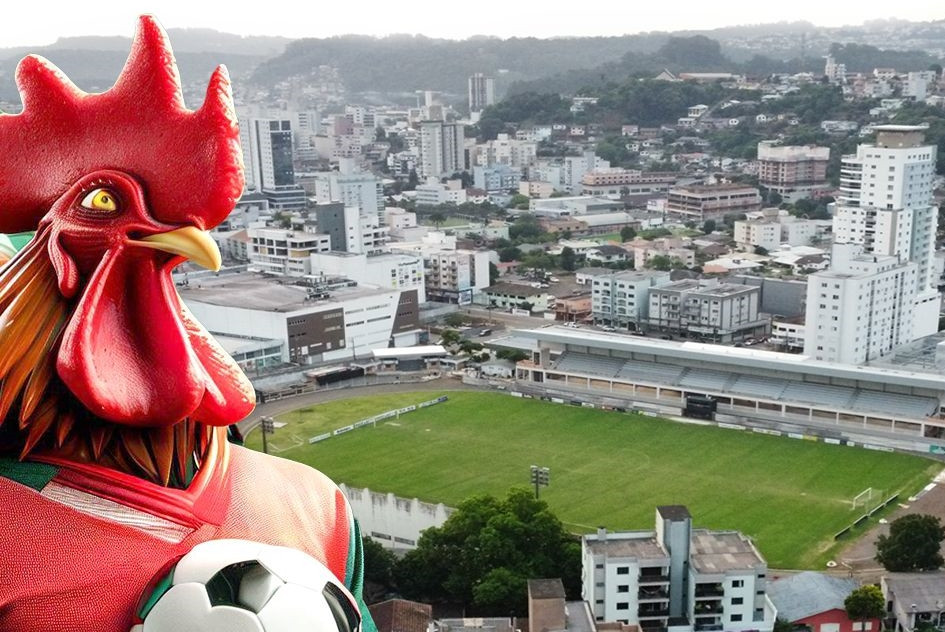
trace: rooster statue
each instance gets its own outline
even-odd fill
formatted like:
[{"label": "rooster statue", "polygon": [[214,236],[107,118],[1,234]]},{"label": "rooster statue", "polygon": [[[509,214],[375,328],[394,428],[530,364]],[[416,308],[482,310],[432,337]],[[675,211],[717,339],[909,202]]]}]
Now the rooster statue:
[{"label": "rooster statue", "polygon": [[[203,541],[239,539],[301,550],[328,568],[355,595],[365,630],[374,629],[361,597],[361,538],[345,498],[332,482],[311,468],[230,445],[225,429],[254,410],[254,391],[242,371],[182,305],[170,276],[171,269],[186,259],[214,270],[220,267],[220,253],[207,232],[226,217],[243,191],[243,174],[239,136],[226,70],[221,66],[213,73],[203,106],[194,112],[184,107],[176,64],[164,31],[152,17],[141,17],[130,55],[114,87],[100,94],[85,94],[48,61],[33,55],[21,60],[16,76],[24,106],[22,114],[0,114],[0,233],[20,234],[0,241],[0,626],[4,632],[74,631],[125,632],[138,622],[140,601],[154,578]],[[24,247],[11,247],[28,230],[36,233]]]}]

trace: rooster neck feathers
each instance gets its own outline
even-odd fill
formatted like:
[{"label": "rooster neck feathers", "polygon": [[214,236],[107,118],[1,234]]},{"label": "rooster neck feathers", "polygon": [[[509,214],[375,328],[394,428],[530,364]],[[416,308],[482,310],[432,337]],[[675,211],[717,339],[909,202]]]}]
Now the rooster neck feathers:
[{"label": "rooster neck feathers", "polygon": [[136,475],[163,485],[185,486],[212,438],[212,428],[187,419],[171,427],[153,428],[122,427],[96,417],[81,405],[62,383],[55,371],[56,353],[63,330],[74,308],[56,292],[56,275],[46,253],[49,235],[46,231],[39,233],[33,241],[0,271],[0,349],[4,350],[0,362],[0,449],[16,451],[21,459],[33,454],[54,454],[80,462],[97,463]]}]

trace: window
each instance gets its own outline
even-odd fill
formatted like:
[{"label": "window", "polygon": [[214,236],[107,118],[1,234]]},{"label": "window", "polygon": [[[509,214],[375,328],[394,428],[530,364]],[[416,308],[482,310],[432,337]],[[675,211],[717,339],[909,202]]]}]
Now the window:
[{"label": "window", "polygon": [[732,587],[734,588],[738,588],[743,587],[745,581],[741,580],[733,580],[732,583]]},{"label": "window", "polygon": [[741,597],[733,597],[731,600],[731,604],[734,605],[739,605],[743,604],[743,598]]},{"label": "window", "polygon": [[742,620],[742,615],[740,614],[732,614],[730,617],[730,621],[733,622],[737,622]]},{"label": "window", "polygon": [[628,575],[630,570],[629,567],[624,566],[622,567],[618,567],[616,573],[618,575]]},{"label": "window", "polygon": [[629,591],[629,585],[619,585],[617,588],[617,592],[620,593],[628,593]]},{"label": "window", "polygon": [[620,602],[616,604],[616,610],[629,610],[629,603],[627,602]]}]

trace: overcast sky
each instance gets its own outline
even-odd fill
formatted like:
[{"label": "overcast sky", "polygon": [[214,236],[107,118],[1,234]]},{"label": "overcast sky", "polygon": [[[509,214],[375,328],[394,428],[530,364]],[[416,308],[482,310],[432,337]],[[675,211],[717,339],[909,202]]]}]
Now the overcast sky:
[{"label": "overcast sky", "polygon": [[563,0],[471,0],[463,2],[420,0],[393,1],[357,0],[268,0],[230,3],[231,9],[218,8],[226,3],[201,0],[70,0],[8,0],[0,5],[0,47],[45,45],[59,37],[81,35],[131,35],[138,13],[154,13],[166,28],[205,27],[240,34],[279,35],[290,37],[321,37],[351,33],[379,35],[394,33],[419,33],[434,37],[461,38],[477,34],[509,36],[614,35],[654,30],[677,30],[782,21],[807,20],[824,27],[860,23],[865,20],[895,18],[914,20],[945,19],[944,0],[900,0],[896,2],[826,2],[822,0],[794,0],[790,2],[678,0],[599,0],[582,4]]}]

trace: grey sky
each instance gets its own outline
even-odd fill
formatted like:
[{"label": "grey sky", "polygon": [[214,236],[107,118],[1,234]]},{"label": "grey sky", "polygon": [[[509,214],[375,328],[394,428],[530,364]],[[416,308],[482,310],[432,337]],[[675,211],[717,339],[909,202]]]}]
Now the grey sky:
[{"label": "grey sky", "polygon": [[291,37],[320,37],[350,33],[381,35],[393,33],[419,33],[436,37],[460,38],[476,34],[511,36],[614,35],[653,30],[676,30],[804,19],[819,25],[834,26],[893,17],[912,20],[945,19],[945,4],[940,0],[901,0],[895,3],[863,2],[857,3],[798,0],[766,3],[755,0],[653,2],[646,0],[579,3],[562,0],[476,0],[459,3],[426,0],[345,2],[336,0],[307,1],[266,0],[259,2],[232,2],[226,10],[224,3],[195,0],[131,0],[41,1],[12,0],[0,9],[0,47],[44,45],[61,36],[86,35],[131,35],[137,14],[153,12],[166,28],[185,27],[207,27],[240,34],[281,35]]}]

